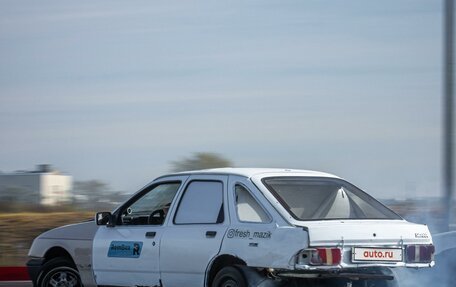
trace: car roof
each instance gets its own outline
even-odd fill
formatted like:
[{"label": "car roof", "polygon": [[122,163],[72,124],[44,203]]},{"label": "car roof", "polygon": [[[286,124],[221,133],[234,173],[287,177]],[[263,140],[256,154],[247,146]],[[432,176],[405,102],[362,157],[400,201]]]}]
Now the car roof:
[{"label": "car roof", "polygon": [[340,178],[336,176],[328,173],[316,171],[308,170],[292,169],[270,168],[234,168],[229,167],[225,168],[220,168],[199,170],[187,171],[171,174],[165,176],[176,175],[188,175],[197,174],[220,175],[234,175],[243,176],[249,178],[255,176],[259,176],[261,177],[270,175],[273,176],[296,176],[319,177],[323,177]]}]

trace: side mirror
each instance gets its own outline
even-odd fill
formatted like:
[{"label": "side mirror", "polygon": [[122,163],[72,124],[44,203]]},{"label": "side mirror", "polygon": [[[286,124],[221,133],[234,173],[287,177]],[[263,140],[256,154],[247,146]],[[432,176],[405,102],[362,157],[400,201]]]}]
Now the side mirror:
[{"label": "side mirror", "polygon": [[110,227],[114,227],[115,226],[114,217],[111,213],[112,212],[97,212],[95,218],[96,224]]}]

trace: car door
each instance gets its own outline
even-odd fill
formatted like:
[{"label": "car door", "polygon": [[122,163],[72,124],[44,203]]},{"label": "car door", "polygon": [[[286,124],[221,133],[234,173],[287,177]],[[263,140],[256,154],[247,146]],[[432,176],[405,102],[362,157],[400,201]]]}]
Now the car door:
[{"label": "car door", "polygon": [[164,232],[164,222],[168,219],[167,213],[178,191],[187,177],[183,176],[165,178],[155,182],[141,191],[133,197],[114,213],[116,226],[100,226],[95,236],[93,244],[93,268],[97,284],[113,286],[160,286],[159,261],[159,244]]},{"label": "car door", "polygon": [[222,240],[229,225],[226,190],[227,190],[227,176],[209,175],[192,175],[188,180],[186,185],[179,196],[179,201],[172,212],[173,221],[168,221],[166,231],[161,239],[160,250],[160,267],[163,286],[170,287],[199,287],[204,286],[205,274],[209,262],[219,253]]}]

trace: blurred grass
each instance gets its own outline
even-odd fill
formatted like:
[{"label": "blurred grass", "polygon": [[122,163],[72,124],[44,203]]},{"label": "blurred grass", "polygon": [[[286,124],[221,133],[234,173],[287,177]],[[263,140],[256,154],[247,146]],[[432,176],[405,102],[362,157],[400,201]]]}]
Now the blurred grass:
[{"label": "blurred grass", "polygon": [[60,212],[38,213],[29,212],[11,213],[0,213],[0,266],[24,266],[28,259],[27,255],[34,238],[46,231],[64,225],[85,221],[93,218],[94,213],[85,211],[83,212]]}]

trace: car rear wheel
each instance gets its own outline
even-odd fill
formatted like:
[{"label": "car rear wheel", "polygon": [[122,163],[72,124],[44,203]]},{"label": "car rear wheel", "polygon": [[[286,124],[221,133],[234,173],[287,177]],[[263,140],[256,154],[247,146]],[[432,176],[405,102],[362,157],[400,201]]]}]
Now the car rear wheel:
[{"label": "car rear wheel", "polygon": [[230,266],[229,267],[225,267],[220,270],[215,277],[213,282],[212,287],[247,287],[246,281],[243,275],[240,270],[234,267]]},{"label": "car rear wheel", "polygon": [[55,258],[50,260],[44,264],[42,269],[38,278],[37,287],[82,287],[79,272],[71,261],[65,258]]}]

